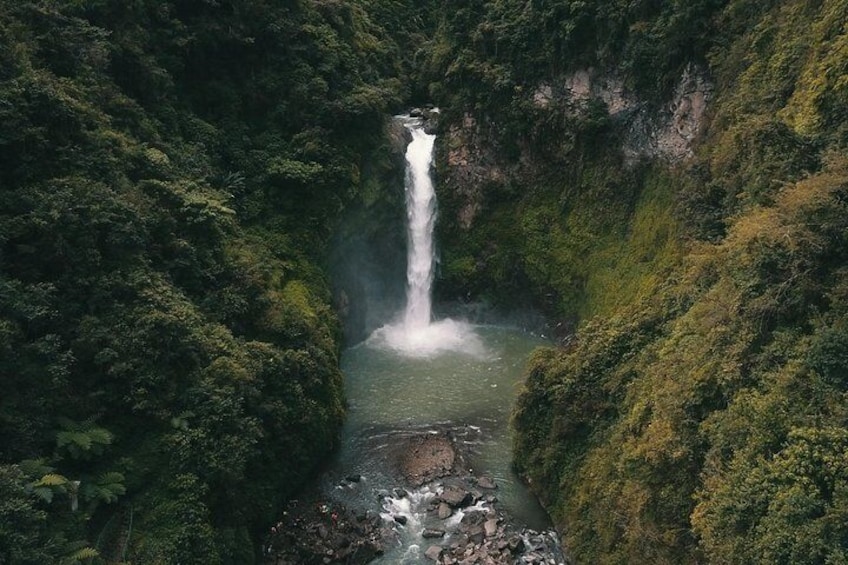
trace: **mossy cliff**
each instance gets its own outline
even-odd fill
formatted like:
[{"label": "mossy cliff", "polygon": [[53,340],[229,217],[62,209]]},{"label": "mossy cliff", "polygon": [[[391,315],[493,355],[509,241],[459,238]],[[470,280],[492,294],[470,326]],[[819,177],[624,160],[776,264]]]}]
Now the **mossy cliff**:
[{"label": "mossy cliff", "polygon": [[[848,317],[848,162],[846,158],[848,91],[848,1],[749,2],[737,0],[626,8],[622,3],[556,3],[520,8],[509,1],[470,6],[443,21],[430,62],[446,76],[430,86],[447,107],[440,160],[442,273],[440,292],[447,297],[484,298],[507,306],[517,299],[543,309],[567,338],[559,347],[538,351],[529,364],[526,387],[515,410],[515,463],[548,507],[578,563],[842,563],[848,559],[848,420]],[[471,38],[462,50],[447,48],[459,31]]]}]

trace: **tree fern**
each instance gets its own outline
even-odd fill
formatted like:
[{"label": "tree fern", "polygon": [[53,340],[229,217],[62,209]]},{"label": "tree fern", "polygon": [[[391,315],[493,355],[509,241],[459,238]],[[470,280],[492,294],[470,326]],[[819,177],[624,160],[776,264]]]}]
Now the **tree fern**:
[{"label": "tree fern", "polygon": [[81,541],[69,543],[65,548],[65,555],[60,562],[63,565],[79,565],[86,562],[89,562],[100,555],[97,550],[87,545],[87,542]]},{"label": "tree fern", "polygon": [[65,485],[68,483],[68,479],[61,475],[54,473],[46,474],[33,484],[34,487],[51,487]]},{"label": "tree fern", "polygon": [[84,498],[93,502],[100,502],[111,503],[116,501],[126,490],[123,484],[125,478],[121,473],[113,472],[102,474],[95,482],[88,481],[83,485],[83,493]]},{"label": "tree fern", "polygon": [[87,459],[94,455],[102,454],[104,447],[112,443],[114,436],[109,430],[95,426],[93,422],[87,421],[80,423],[74,422],[62,417],[59,422],[64,430],[57,432],[57,448],[64,450],[74,459]]}]

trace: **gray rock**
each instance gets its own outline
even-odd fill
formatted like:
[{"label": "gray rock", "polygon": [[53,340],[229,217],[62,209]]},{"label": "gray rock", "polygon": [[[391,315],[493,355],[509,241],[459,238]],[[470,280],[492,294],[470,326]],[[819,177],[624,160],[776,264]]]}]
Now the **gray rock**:
[{"label": "gray rock", "polygon": [[496,489],[497,485],[494,480],[490,477],[486,476],[481,476],[483,477],[478,478],[477,483],[480,488],[487,489]]},{"label": "gray rock", "polygon": [[510,550],[513,554],[522,552],[524,550],[525,546],[523,539],[517,535],[513,535],[508,541],[508,545]]},{"label": "gray rock", "polygon": [[441,546],[437,545],[431,545],[425,552],[425,556],[429,559],[433,561],[439,561],[443,550]]},{"label": "gray rock", "polygon": [[486,515],[481,511],[474,510],[465,513],[460,523],[460,530],[465,531],[474,526],[481,526],[486,520]]},{"label": "gray rock", "polygon": [[482,543],[485,537],[485,533],[484,528],[478,525],[469,527],[467,534],[469,541],[476,545]]},{"label": "gray rock", "polygon": [[452,515],[453,511],[449,505],[445,502],[441,502],[438,507],[438,519],[444,520],[448,518]]},{"label": "gray rock", "polygon": [[425,528],[422,533],[422,537],[426,539],[437,538],[442,538],[445,534],[445,530]]},{"label": "gray rock", "polygon": [[445,487],[439,499],[454,508],[460,508],[469,505],[472,498],[471,493],[460,487],[451,485]]},{"label": "gray rock", "polygon": [[401,525],[406,525],[408,521],[408,517],[401,515],[397,515],[393,516],[394,521]]},{"label": "gray rock", "polygon": [[495,518],[487,520],[484,524],[484,529],[486,537],[490,537],[494,536],[497,532],[498,526],[498,520]]}]

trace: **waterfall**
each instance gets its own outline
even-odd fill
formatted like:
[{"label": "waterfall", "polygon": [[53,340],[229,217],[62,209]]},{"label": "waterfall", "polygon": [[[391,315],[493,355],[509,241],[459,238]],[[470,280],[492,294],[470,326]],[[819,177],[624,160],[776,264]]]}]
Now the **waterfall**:
[{"label": "waterfall", "polygon": [[426,133],[420,124],[413,123],[406,125],[412,136],[406,152],[406,178],[405,182],[406,194],[408,229],[407,300],[403,323],[408,331],[419,330],[428,326],[431,321],[431,288],[434,274],[435,252],[433,242],[433,235],[436,213],[436,197],[430,173],[435,139],[435,135]]},{"label": "waterfall", "polygon": [[407,223],[407,292],[405,309],[398,322],[384,326],[374,332],[368,341],[371,345],[390,348],[406,356],[427,357],[448,351],[480,356],[486,353],[481,341],[469,324],[451,319],[432,321],[432,287],[435,263],[435,249],[433,238],[437,209],[436,196],[431,175],[431,170],[436,136],[425,132],[422,120],[404,116],[400,118],[412,137],[406,151],[406,169],[405,182]]}]

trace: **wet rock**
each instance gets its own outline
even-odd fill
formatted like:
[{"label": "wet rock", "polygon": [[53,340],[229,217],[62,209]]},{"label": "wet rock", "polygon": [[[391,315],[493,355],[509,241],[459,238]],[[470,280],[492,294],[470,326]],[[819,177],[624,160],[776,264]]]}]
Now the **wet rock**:
[{"label": "wet rock", "polygon": [[426,539],[437,538],[442,538],[445,534],[445,530],[425,528],[422,533],[422,537]]},{"label": "wet rock", "polygon": [[488,476],[483,476],[478,478],[477,483],[480,488],[487,489],[496,489],[497,485],[494,480],[494,479]]},{"label": "wet rock", "polygon": [[417,436],[410,438],[408,444],[401,454],[400,469],[407,482],[414,486],[419,486],[438,478],[450,475],[456,470],[457,454],[451,439],[447,434],[439,434],[433,435],[429,434],[425,436]]},{"label": "wet rock", "polygon": [[406,516],[400,515],[396,515],[394,516],[393,517],[394,521],[401,525],[405,525],[408,523],[408,519]]},{"label": "wet rock", "polygon": [[460,531],[464,531],[473,526],[482,526],[486,520],[486,515],[481,511],[474,510],[465,513],[460,523]]},{"label": "wet rock", "polygon": [[425,556],[429,559],[433,561],[439,561],[442,555],[443,549],[440,545],[431,545],[425,552]]},{"label": "wet rock", "polygon": [[283,519],[271,528],[271,535],[265,542],[266,565],[301,565],[305,563],[363,565],[382,554],[392,532],[384,525],[381,519],[366,512],[353,513],[342,506],[320,501],[303,504],[293,500],[283,513]]},{"label": "wet rock", "polygon": [[346,481],[353,483],[358,483],[363,479],[362,475],[358,474],[351,474],[346,477]]},{"label": "wet rock", "polygon": [[470,543],[476,544],[482,544],[485,537],[485,531],[483,527],[478,525],[469,527],[466,534]]},{"label": "wet rock", "polygon": [[466,506],[471,503],[472,497],[471,493],[467,490],[455,485],[450,485],[445,487],[443,491],[440,495],[440,500],[453,508],[460,508]]},{"label": "wet rock", "polygon": [[495,518],[487,520],[484,524],[485,537],[493,537],[497,533],[498,527],[498,520]]},{"label": "wet rock", "polygon": [[524,551],[525,545],[523,539],[517,535],[513,535],[508,541],[508,546],[511,552],[514,554]]},{"label": "wet rock", "polygon": [[444,502],[440,502],[438,506],[438,518],[442,520],[449,518],[453,513],[452,508],[448,504]]}]

